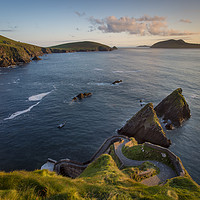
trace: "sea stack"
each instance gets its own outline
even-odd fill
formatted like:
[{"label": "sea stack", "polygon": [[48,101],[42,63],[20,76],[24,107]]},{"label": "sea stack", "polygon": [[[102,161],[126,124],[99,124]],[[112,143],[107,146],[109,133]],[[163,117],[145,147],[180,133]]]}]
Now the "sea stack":
[{"label": "sea stack", "polygon": [[183,121],[184,121],[190,118],[191,115],[190,112],[189,106],[186,101],[182,94],[182,89],[180,88],[178,88],[169,95],[158,104],[155,108],[155,110],[157,114],[159,117],[163,117],[164,120],[170,120],[174,126],[178,127],[182,125]]},{"label": "sea stack", "polygon": [[147,105],[138,112],[129,120],[127,122],[118,132],[120,134],[125,135],[129,137],[134,137],[138,142],[139,143],[149,142],[165,147],[169,147],[171,143],[172,142],[166,138],[168,137],[166,137],[163,129],[159,122],[159,120],[154,109],[153,110],[153,105],[152,103],[148,103]]}]

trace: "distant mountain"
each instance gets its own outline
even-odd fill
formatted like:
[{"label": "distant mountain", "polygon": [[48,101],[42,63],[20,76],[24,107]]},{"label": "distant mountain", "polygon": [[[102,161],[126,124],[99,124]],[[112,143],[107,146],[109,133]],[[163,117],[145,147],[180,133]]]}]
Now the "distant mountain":
[{"label": "distant mountain", "polygon": [[200,48],[200,44],[197,44],[187,43],[183,40],[179,39],[181,40],[174,40],[172,39],[170,40],[158,42],[152,45],[151,48]]},{"label": "distant mountain", "polygon": [[88,41],[85,41],[81,42],[67,43],[63,44],[54,46],[48,47],[52,49],[57,49],[69,51],[77,51],[79,52],[84,51],[82,52],[91,51],[110,51],[114,49],[116,49],[116,47],[114,47],[112,48],[106,45],[99,43]]},{"label": "distant mountain", "polygon": [[152,46],[144,45],[140,45],[136,47],[143,48],[150,48]]}]

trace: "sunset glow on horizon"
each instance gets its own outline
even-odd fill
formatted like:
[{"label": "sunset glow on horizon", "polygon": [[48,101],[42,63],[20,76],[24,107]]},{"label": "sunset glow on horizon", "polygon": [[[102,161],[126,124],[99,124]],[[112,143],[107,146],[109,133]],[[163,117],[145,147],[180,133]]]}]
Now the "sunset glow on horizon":
[{"label": "sunset glow on horizon", "polygon": [[19,41],[25,42],[42,46],[49,46],[63,43],[81,41],[94,41],[104,43],[111,46],[126,47],[141,45],[150,45],[161,40],[174,39],[182,39],[187,42],[196,43],[200,43],[200,28],[199,24],[200,14],[200,1],[196,0],[186,1],[184,0],[180,2],[170,0],[163,2],[157,0],[145,1],[137,1],[133,0],[117,1],[112,0],[94,1],[89,0],[83,1],[67,1],[61,0],[55,1],[51,0],[37,1],[29,1],[21,0],[17,1],[11,0],[2,2],[2,8],[9,8],[9,13],[7,9],[2,9],[0,15],[0,35]]}]

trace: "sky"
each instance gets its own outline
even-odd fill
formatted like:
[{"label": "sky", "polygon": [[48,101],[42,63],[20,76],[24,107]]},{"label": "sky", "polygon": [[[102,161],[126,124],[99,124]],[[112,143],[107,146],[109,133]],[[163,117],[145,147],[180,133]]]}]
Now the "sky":
[{"label": "sky", "polygon": [[140,45],[151,45],[158,41],[170,39],[183,39],[187,42],[196,43],[200,43],[200,0],[99,0],[12,0],[1,0],[0,19],[0,35],[19,41],[37,45],[45,47],[58,44],[80,41],[93,41],[103,43],[110,46],[125,47],[132,47]]}]

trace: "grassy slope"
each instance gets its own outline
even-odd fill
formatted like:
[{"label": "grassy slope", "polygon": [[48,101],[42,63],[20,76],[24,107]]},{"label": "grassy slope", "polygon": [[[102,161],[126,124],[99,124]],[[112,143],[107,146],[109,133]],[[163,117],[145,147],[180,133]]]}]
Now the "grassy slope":
[{"label": "grassy slope", "polygon": [[[0,67],[6,67],[10,65],[15,65],[21,63],[19,62],[26,63],[30,62],[30,58],[35,56],[39,56],[43,54],[43,51],[46,49],[37,46],[19,42],[9,39],[0,35]],[[47,48],[46,51],[49,51]]]},{"label": "grassy slope", "polygon": [[61,49],[69,51],[102,51],[100,50],[107,51],[112,49],[109,46],[102,44],[94,42],[89,41],[85,41],[83,42],[79,42],[69,43],[53,46],[49,48],[52,48]]},{"label": "grassy slope", "polygon": [[83,172],[79,178],[73,179],[59,176],[52,172],[45,170],[40,170],[32,172],[18,171],[9,173],[1,172],[0,175],[0,199],[7,199],[11,200],[24,199],[38,199],[36,200],[45,199],[79,199],[77,200],[86,199],[137,199],[168,199],[166,200],[175,199],[200,199],[200,188],[194,181],[188,178],[179,177],[170,179],[166,185],[160,186],[148,187],[132,180],[124,173],[118,169],[114,161],[110,155],[103,155],[95,161]]},{"label": "grassy slope", "polygon": [[151,48],[200,48],[200,44],[198,44],[186,43],[185,41],[181,40],[172,40],[174,39],[170,40],[158,42],[152,45]]}]

